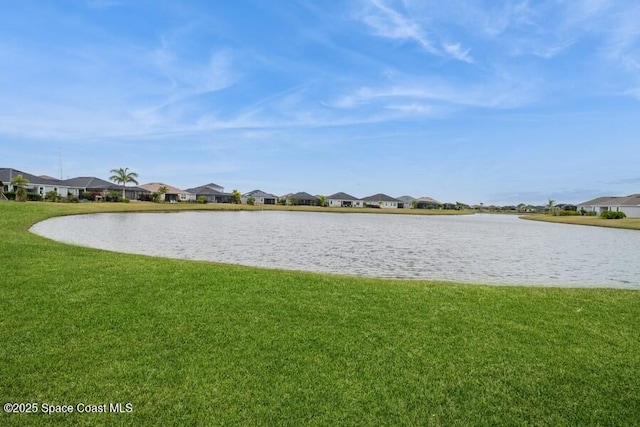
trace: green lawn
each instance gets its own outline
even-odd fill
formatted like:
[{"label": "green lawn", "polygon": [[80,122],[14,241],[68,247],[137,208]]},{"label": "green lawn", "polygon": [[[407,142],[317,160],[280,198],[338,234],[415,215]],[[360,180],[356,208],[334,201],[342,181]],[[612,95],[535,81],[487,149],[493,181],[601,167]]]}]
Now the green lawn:
[{"label": "green lawn", "polygon": [[444,283],[367,279],[281,271],[119,254],[65,245],[30,234],[27,230],[32,223],[50,216],[103,210],[176,209],[180,207],[145,204],[88,204],[0,203],[0,400],[4,403],[75,404],[132,403],[133,412],[121,414],[0,414],[0,425],[443,425],[635,425],[640,419],[640,295],[638,291],[475,286]]},{"label": "green lawn", "polygon": [[567,224],[605,227],[640,230],[640,218],[627,218],[615,220],[611,219],[605,219],[595,216],[556,216],[545,214],[531,214],[520,217],[526,219],[541,221]]}]

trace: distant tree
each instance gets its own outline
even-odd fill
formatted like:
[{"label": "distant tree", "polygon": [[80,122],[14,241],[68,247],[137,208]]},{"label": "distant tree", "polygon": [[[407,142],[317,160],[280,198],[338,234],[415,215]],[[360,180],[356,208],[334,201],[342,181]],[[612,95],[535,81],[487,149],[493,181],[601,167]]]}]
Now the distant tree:
[{"label": "distant tree", "polygon": [[27,192],[26,187],[29,183],[29,179],[24,178],[21,174],[16,176],[11,179],[11,183],[15,189],[15,200],[23,202],[27,200]]},{"label": "distant tree", "polygon": [[554,214],[555,209],[554,208],[555,204],[555,200],[554,200],[550,198],[549,197],[547,206],[549,210],[550,215],[551,214]]},{"label": "distant tree", "polygon": [[232,191],[233,203],[238,204],[242,203],[241,202],[241,199],[242,197],[240,192],[236,189],[235,189]]},{"label": "distant tree", "polygon": [[411,209],[416,209],[418,205],[418,201],[414,199],[414,200],[411,201]]},{"label": "distant tree", "polygon": [[255,205],[255,198],[253,197],[249,197],[246,199],[246,203],[249,205]]},{"label": "distant tree", "polygon": [[109,179],[117,184],[122,184],[122,199],[125,200],[126,196],[125,192],[127,183],[132,183],[137,185],[139,183],[136,179],[138,176],[138,174],[129,170],[128,168],[120,168],[116,169],[112,169],[110,172],[113,174]]},{"label": "distant tree", "polygon": [[326,205],[326,196],[322,195],[320,195],[318,196],[319,202],[319,206],[325,207]]}]

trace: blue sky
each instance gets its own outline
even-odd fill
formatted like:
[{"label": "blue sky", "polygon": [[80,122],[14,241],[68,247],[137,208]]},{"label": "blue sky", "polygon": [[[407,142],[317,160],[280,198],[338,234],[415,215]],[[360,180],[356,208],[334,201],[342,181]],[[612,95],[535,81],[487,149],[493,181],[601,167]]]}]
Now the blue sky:
[{"label": "blue sky", "polygon": [[277,194],[301,191],[327,195],[341,190],[360,197],[380,192],[392,195],[430,196],[443,201],[492,204],[545,203],[549,197],[561,202],[578,202],[602,195],[625,195],[640,192],[640,3],[635,0],[511,1],[346,0],[341,2],[240,0],[220,1],[23,0],[4,4],[0,24],[0,165],[39,174],[62,176],[109,176],[109,169],[128,166],[139,174],[141,182],[159,181],[185,188],[212,182],[244,192],[258,188]]}]

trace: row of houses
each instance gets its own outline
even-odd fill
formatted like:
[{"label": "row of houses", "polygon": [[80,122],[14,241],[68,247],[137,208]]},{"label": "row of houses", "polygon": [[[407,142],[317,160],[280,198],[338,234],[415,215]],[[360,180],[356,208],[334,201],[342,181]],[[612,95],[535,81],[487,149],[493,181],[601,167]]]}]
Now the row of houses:
[{"label": "row of houses", "polygon": [[[306,192],[290,193],[282,196],[278,196],[259,190],[254,190],[241,195],[241,204],[269,205],[282,204],[290,205],[339,207],[395,209],[466,209],[470,206],[459,203],[444,203],[429,197],[414,198],[410,196],[393,197],[381,193],[359,198],[344,192],[339,192],[325,197],[312,195]],[[64,198],[70,197],[81,198],[87,194],[98,200],[116,192],[122,195],[123,187],[114,183],[95,177],[79,177],[63,180],[43,175],[39,176],[10,168],[0,168],[0,186],[5,193],[14,191],[11,181],[14,177],[21,175],[28,180],[27,192],[43,198],[53,192]],[[211,183],[183,190],[161,182],[151,182],[146,184],[124,187],[124,196],[131,200],[150,200],[152,195],[159,194],[162,200],[170,202],[194,202],[199,199],[214,203],[235,203],[234,194],[226,192],[222,186]],[[640,217],[640,193],[624,197],[601,197],[576,205],[577,210],[599,214],[606,211],[622,211],[629,217]]]},{"label": "row of houses", "polygon": [[[29,182],[26,187],[28,192],[44,199],[52,192],[63,198],[72,197],[81,198],[88,194],[99,200],[111,192],[124,193],[124,197],[131,200],[149,200],[152,194],[160,194],[162,200],[170,202],[192,202],[202,199],[212,203],[232,203],[236,200],[232,193],[225,192],[224,187],[211,183],[183,190],[165,183],[156,182],[124,187],[97,177],[79,177],[67,179],[59,179],[42,175],[38,176],[30,173],[10,168],[0,168],[0,182],[5,193],[15,191],[10,181],[20,174]],[[405,196],[396,198],[381,193],[359,198],[343,192],[339,192],[326,197],[313,195],[306,192],[291,193],[279,196],[257,189],[241,195],[241,204],[270,205],[280,204],[291,205],[340,207],[398,209],[408,208],[431,209],[451,209],[460,208],[460,204],[443,203],[429,197],[416,198]]]}]

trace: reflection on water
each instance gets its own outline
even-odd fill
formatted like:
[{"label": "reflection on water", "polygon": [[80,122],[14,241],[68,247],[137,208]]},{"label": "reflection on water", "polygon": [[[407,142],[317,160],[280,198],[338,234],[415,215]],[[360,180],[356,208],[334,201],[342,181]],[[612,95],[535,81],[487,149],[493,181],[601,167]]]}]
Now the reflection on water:
[{"label": "reflection on water", "polygon": [[380,277],[446,280],[493,284],[620,287],[640,289],[640,232],[634,231],[545,223],[521,220],[514,216],[502,215],[438,216],[320,213],[272,211],[200,212],[100,214],[54,218],[35,225],[32,232],[60,241],[116,251],[186,259],[205,260],[254,266]]}]

